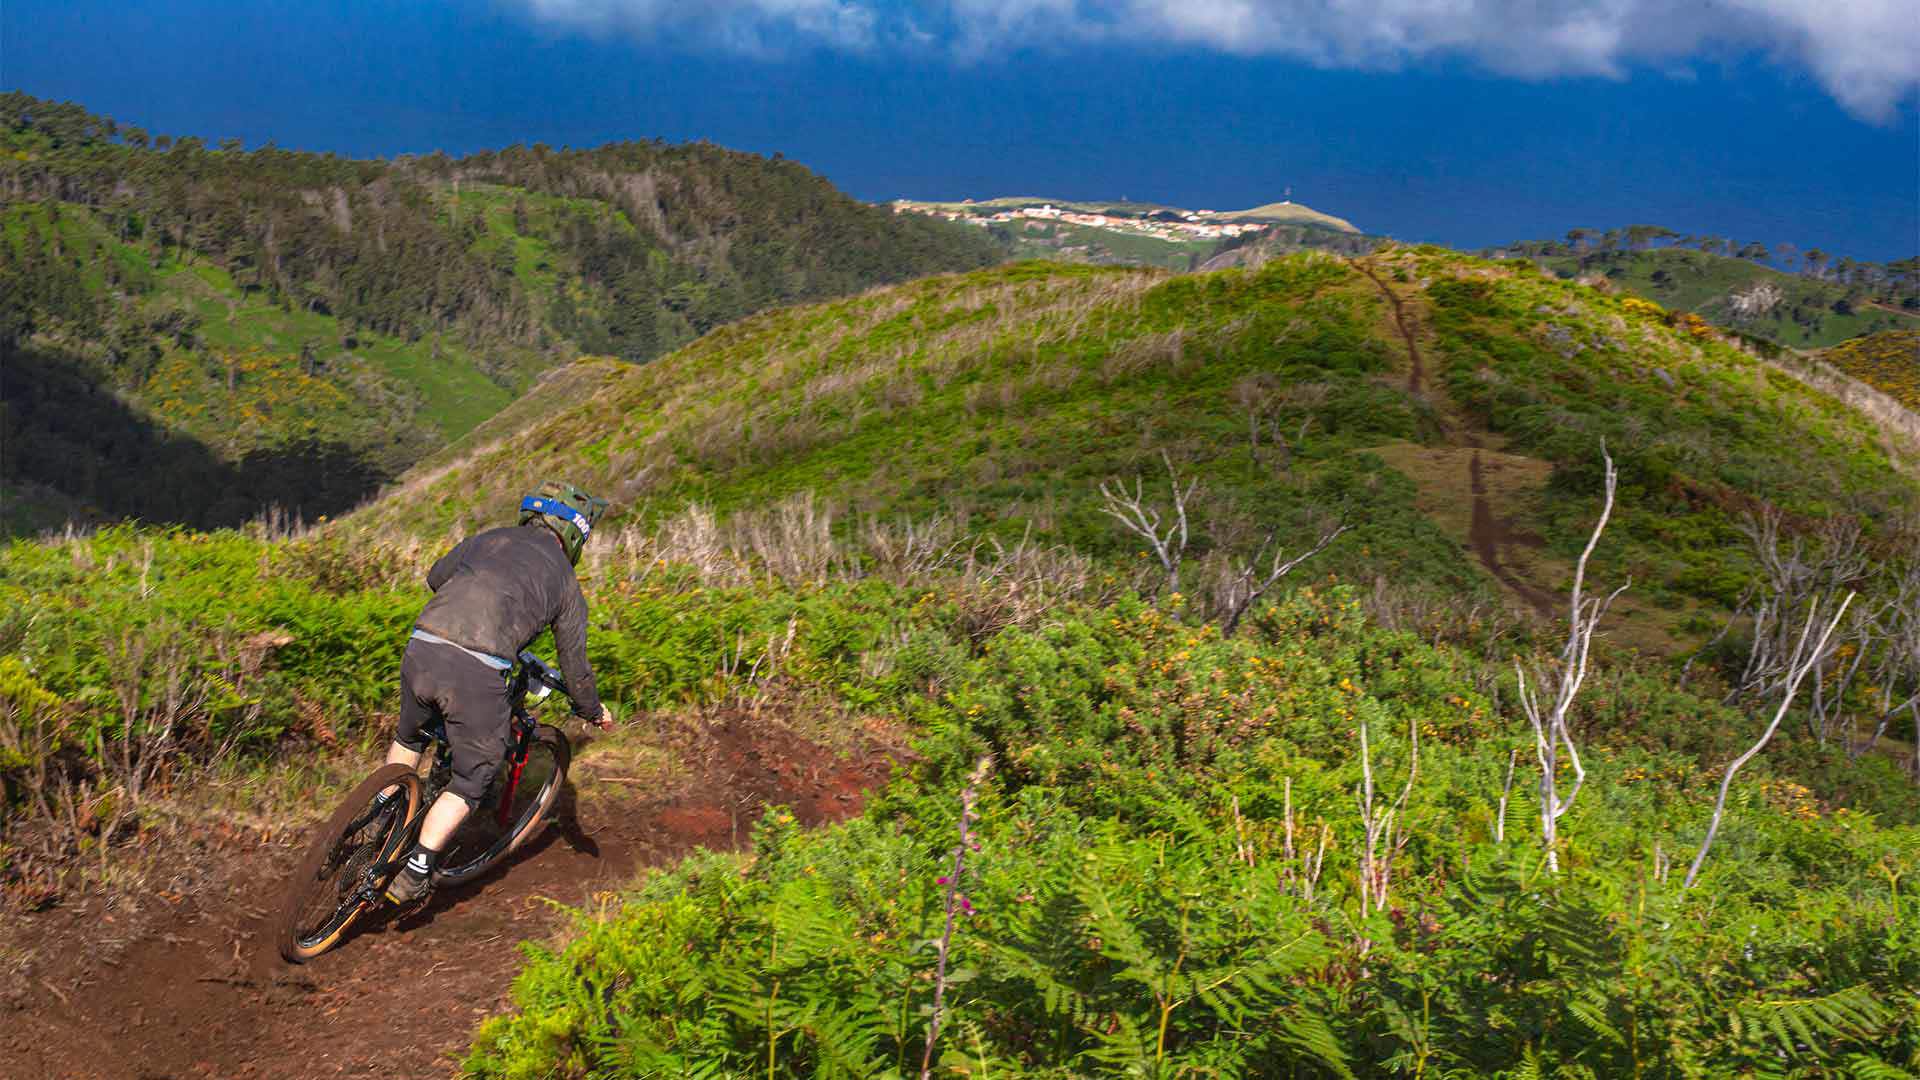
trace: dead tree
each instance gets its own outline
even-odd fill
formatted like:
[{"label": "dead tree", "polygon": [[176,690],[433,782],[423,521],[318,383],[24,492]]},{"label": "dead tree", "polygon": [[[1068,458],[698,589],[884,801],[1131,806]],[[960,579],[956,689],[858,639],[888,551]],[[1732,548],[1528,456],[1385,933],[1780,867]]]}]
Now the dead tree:
[{"label": "dead tree", "polygon": [[1843,640],[1815,662],[1808,705],[1808,732],[1820,746],[1825,746],[1837,730],[1843,732],[1842,738],[1850,744],[1852,729],[1848,709],[1849,694],[1869,657],[1884,657],[1884,650],[1878,648],[1887,611],[1885,606],[1871,610],[1863,603],[1854,609],[1852,623],[1841,632]]},{"label": "dead tree", "polygon": [[[1230,392],[1230,400],[1242,413],[1247,420],[1250,459],[1256,467],[1261,465],[1260,438],[1262,429],[1268,422],[1268,413],[1272,407],[1274,392],[1269,384],[1270,376],[1256,375],[1241,380],[1235,384]],[[1291,451],[1275,425],[1272,441],[1281,454],[1279,465],[1284,472],[1290,465]]]},{"label": "dead tree", "polygon": [[1840,603],[1839,609],[1811,650],[1808,649],[1808,639],[1819,611],[1818,602],[1808,609],[1805,623],[1787,660],[1787,673],[1781,685],[1779,702],[1772,719],[1758,740],[1728,766],[1721,783],[1705,837],[1684,881],[1684,887],[1690,889],[1695,883],[1721,824],[1730,787],[1738,771],[1765,748],[1781,724],[1803,679],[1817,667],[1854,598],[1850,592]]},{"label": "dead tree", "polygon": [[1281,561],[1285,550],[1275,549],[1265,575],[1256,580],[1259,567],[1273,543],[1276,534],[1269,532],[1252,559],[1234,566],[1231,575],[1219,592],[1223,636],[1232,637],[1246,611],[1277,583],[1300,565],[1323,551],[1352,527],[1343,519],[1323,527],[1318,538],[1312,547],[1291,559]]},{"label": "dead tree", "polygon": [[1767,699],[1775,698],[1793,666],[1788,662],[1796,643],[1792,627],[1800,622],[1801,612],[1831,603],[1846,586],[1859,580],[1869,568],[1869,559],[1858,523],[1847,519],[1830,520],[1812,544],[1806,535],[1783,538],[1783,515],[1772,507],[1760,514],[1747,516],[1740,527],[1749,540],[1762,578],[1751,607],[1752,637],[1748,659],[1725,699],[1729,703],[1744,697]]},{"label": "dead tree", "polygon": [[[1545,668],[1536,666],[1531,686],[1524,665],[1515,658],[1519,700],[1533,730],[1536,758],[1542,771],[1539,789],[1542,838],[1550,871],[1557,872],[1557,823],[1571,808],[1585,781],[1585,771],[1568,724],[1568,714],[1586,677],[1592,638],[1602,617],[1628,586],[1624,585],[1603,598],[1583,596],[1587,564],[1610,518],[1615,500],[1618,473],[1603,444],[1602,451],[1605,466],[1604,501],[1601,513],[1577,565],[1570,596],[1569,636],[1555,663]],[[1574,773],[1573,785],[1562,795],[1559,789],[1558,770],[1563,752]]]},{"label": "dead tree", "polygon": [[1357,872],[1363,912],[1383,911],[1387,906],[1395,858],[1410,839],[1404,827],[1404,814],[1417,774],[1419,755],[1418,724],[1415,718],[1409,718],[1410,756],[1406,781],[1400,795],[1390,807],[1376,803],[1369,731],[1365,711],[1358,710],[1358,735],[1363,776],[1356,798],[1361,813],[1364,836],[1364,848]]},{"label": "dead tree", "polygon": [[1131,493],[1119,482],[1103,482],[1099,489],[1103,497],[1102,512],[1118,521],[1125,530],[1147,541],[1166,575],[1166,589],[1171,593],[1179,592],[1179,573],[1189,540],[1187,505],[1198,487],[1198,479],[1189,480],[1184,488],[1167,452],[1161,455],[1168,473],[1172,505],[1169,519],[1159,506],[1149,504],[1144,494],[1144,483],[1138,476]]},{"label": "dead tree", "polygon": [[1332,834],[1331,825],[1321,821],[1317,847],[1312,853],[1306,853],[1304,849],[1296,850],[1295,842],[1296,824],[1291,792],[1291,776],[1285,779],[1284,796],[1284,843],[1283,848],[1284,864],[1281,871],[1283,886],[1297,889],[1302,898],[1311,904],[1323,869],[1325,856]]},{"label": "dead tree", "polygon": [[1885,735],[1893,719],[1905,713],[1920,731],[1920,559],[1909,558],[1899,571],[1892,598],[1871,623],[1880,651],[1870,678],[1875,715],[1874,730],[1865,740],[1855,740],[1851,726],[1847,729],[1848,755],[1854,761],[1873,749]]}]

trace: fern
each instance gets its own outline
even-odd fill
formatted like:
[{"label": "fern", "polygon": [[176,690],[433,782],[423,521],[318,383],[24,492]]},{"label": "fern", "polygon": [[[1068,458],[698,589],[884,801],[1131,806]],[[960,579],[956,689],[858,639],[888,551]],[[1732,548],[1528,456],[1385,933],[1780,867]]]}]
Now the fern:
[{"label": "fern", "polygon": [[1296,1051],[1308,1060],[1323,1066],[1346,1080],[1353,1080],[1354,1076],[1346,1049],[1341,1039],[1321,1014],[1307,1012],[1278,1014],[1274,1019],[1275,1024],[1274,1035],[1279,1042]]},{"label": "fern", "polygon": [[1870,1037],[1887,1025],[1895,1013],[1864,983],[1820,997],[1769,1000],[1739,1004],[1732,1019],[1735,1032],[1756,1043],[1770,1045],[1792,1058],[1810,1052],[1821,1053],[1834,1042]]},{"label": "fern", "polygon": [[1565,1007],[1583,1027],[1617,1047],[1627,1046],[1628,1039],[1609,1019],[1607,1015],[1612,1005],[1611,1000],[1606,992],[1597,988],[1590,988],[1568,999]]},{"label": "fern", "polygon": [[1846,1058],[1847,1075],[1854,1080],[1916,1080],[1915,1074],[1886,1062],[1879,1058],[1859,1053],[1850,1053]]}]

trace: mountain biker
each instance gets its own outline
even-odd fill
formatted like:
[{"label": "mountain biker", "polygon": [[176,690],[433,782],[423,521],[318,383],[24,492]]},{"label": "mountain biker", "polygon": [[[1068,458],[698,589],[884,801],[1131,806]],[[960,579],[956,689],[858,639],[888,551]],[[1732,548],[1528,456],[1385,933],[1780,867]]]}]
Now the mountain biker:
[{"label": "mountain biker", "polygon": [[487,793],[510,738],[509,675],[515,657],[542,631],[550,627],[575,715],[605,730],[613,727],[613,713],[599,701],[586,650],[587,608],[575,569],[587,538],[608,504],[568,484],[547,482],[521,500],[518,525],[492,529],[465,539],[432,565],[426,580],[435,593],[416,621],[401,664],[402,693],[398,729],[385,760],[416,767],[429,742],[421,726],[435,712],[444,718],[452,755],[453,780],[427,811],[417,842],[386,889],[387,899],[404,905],[428,893],[437,864],[455,830]]}]

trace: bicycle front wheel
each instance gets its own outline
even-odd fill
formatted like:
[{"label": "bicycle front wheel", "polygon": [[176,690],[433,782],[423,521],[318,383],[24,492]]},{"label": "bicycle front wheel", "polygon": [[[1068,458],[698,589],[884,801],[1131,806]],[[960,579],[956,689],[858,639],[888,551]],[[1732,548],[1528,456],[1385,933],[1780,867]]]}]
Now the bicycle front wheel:
[{"label": "bicycle front wheel", "polygon": [[[280,953],[289,962],[302,963],[334,947],[367,904],[364,897],[374,871],[391,862],[423,800],[423,785],[418,775],[406,765],[389,764],[374,772],[346,798],[329,821],[318,831],[288,889],[278,921],[277,935]],[[382,805],[376,798],[388,788],[396,788],[397,797]]]},{"label": "bicycle front wheel", "polygon": [[482,802],[467,817],[450,842],[435,877],[436,885],[456,884],[476,878],[537,833],[560,796],[570,762],[570,746],[563,733],[548,724],[538,726],[516,782],[513,761],[503,762]]}]

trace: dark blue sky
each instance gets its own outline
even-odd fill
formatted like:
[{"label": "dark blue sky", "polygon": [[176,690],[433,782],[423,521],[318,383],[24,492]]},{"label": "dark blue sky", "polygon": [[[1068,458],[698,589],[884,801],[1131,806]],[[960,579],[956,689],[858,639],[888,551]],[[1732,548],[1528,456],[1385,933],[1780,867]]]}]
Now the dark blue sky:
[{"label": "dark blue sky", "polygon": [[859,198],[989,196],[1128,197],[1222,210],[1293,197],[1379,233],[1469,247],[1639,221],[1887,260],[1920,251],[1920,115],[1910,95],[1875,122],[1846,111],[1816,78],[1790,63],[1732,50],[1687,59],[1684,72],[1627,64],[1625,78],[1510,79],[1462,57],[1416,60],[1397,73],[1317,68],[1289,58],[1128,40],[997,51],[986,61],[915,49],[838,49],[807,38],[775,55],[739,52],[684,34],[650,37],[537,19],[520,3],[155,0],[6,0],[0,11],[0,87],[70,100],[151,130],[368,156],[442,149],[454,153],[518,142],[581,146],[634,137],[696,138],[800,160]]}]

